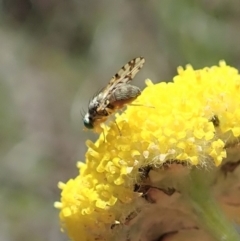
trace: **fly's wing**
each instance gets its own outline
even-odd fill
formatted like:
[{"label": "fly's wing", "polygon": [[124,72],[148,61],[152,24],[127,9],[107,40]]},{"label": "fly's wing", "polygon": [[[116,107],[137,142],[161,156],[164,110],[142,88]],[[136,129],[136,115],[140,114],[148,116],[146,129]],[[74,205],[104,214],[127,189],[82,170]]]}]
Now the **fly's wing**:
[{"label": "fly's wing", "polygon": [[109,83],[106,88],[102,91],[102,102],[99,107],[98,109],[100,110],[105,108],[108,104],[108,100],[113,92],[117,87],[121,85],[126,84],[131,81],[143,66],[145,62],[145,59],[142,57],[137,57],[130,61],[121,68],[111,79]]}]

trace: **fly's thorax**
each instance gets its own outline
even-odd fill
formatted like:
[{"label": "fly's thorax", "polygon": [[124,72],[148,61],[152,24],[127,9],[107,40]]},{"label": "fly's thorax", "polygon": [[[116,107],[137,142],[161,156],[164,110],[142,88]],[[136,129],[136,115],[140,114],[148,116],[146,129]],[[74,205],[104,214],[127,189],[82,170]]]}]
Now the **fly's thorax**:
[{"label": "fly's thorax", "polygon": [[89,105],[88,110],[90,114],[94,113],[94,110],[95,112],[100,104],[99,100],[99,96],[95,96],[90,102]]},{"label": "fly's thorax", "polygon": [[[104,100],[106,101],[103,102],[101,93],[100,94],[96,96],[90,101],[88,109],[88,114],[87,112],[83,119],[84,125],[85,127],[89,129],[93,129],[101,123],[105,122],[107,118],[110,114],[108,109],[107,106],[108,101]],[[105,103],[104,104],[104,105],[101,104]]]}]

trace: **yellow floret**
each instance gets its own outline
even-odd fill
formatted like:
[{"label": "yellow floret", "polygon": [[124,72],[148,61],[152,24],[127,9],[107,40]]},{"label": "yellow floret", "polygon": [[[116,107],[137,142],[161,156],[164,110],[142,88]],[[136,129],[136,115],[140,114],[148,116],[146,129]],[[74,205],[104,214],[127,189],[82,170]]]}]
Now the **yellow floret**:
[{"label": "yellow floret", "polygon": [[[112,122],[104,131],[96,142],[87,141],[88,150],[86,154],[86,164],[79,164],[81,174],[73,180],[69,180],[65,185],[61,184],[62,194],[61,203],[56,203],[57,207],[61,209],[60,216],[64,228],[68,233],[71,239],[75,241],[94,240],[108,240],[112,233],[111,225],[116,221],[126,218],[138,196],[133,190],[133,186],[139,179],[139,168],[149,165],[159,167],[168,160],[179,160],[190,165],[209,166],[213,164],[219,165],[226,156],[225,146],[227,142],[237,141],[240,135],[240,76],[237,70],[226,65],[225,61],[221,61],[219,66],[195,70],[189,65],[185,71],[182,67],[178,67],[178,75],[174,77],[173,82],[153,84],[150,80],[146,80],[147,86],[135,102],[137,106],[129,105],[126,111],[116,117],[116,123]],[[214,118],[218,120],[218,125],[214,125]]]}]

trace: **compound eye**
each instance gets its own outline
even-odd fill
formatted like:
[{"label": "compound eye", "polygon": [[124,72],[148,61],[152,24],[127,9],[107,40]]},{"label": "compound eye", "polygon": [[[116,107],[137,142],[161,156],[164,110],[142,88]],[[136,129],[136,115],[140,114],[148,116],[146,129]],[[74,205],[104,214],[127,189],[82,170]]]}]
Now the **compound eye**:
[{"label": "compound eye", "polygon": [[83,121],[85,127],[89,129],[93,129],[94,127],[92,121],[88,118],[85,117]]}]

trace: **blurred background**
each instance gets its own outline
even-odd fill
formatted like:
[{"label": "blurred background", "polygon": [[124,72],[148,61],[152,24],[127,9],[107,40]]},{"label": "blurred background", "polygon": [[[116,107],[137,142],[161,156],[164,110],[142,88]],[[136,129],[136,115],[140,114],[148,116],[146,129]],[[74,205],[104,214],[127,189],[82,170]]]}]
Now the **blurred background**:
[{"label": "blurred background", "polygon": [[0,183],[1,187],[0,204],[0,240],[9,241],[29,240],[33,241],[48,240],[54,241],[69,240],[60,230],[58,212],[53,206],[54,201],[60,200],[60,192],[57,187],[58,180],[65,182],[70,178],[74,178],[77,174],[76,162],[80,160],[84,161],[85,143],[87,139],[95,140],[98,136],[83,129],[81,112],[86,111],[89,100],[99,89],[105,86],[112,76],[126,63],[134,57],[144,56],[146,60],[143,70],[137,75],[135,84],[143,88],[145,78],[150,78],[153,82],[170,81],[176,73],[176,67],[190,63],[196,68],[218,64],[219,60],[223,59],[236,68],[240,68],[240,2],[232,0],[202,0],[198,1],[182,0],[117,1],[107,0],[98,1],[94,0],[0,0],[0,166]]}]

